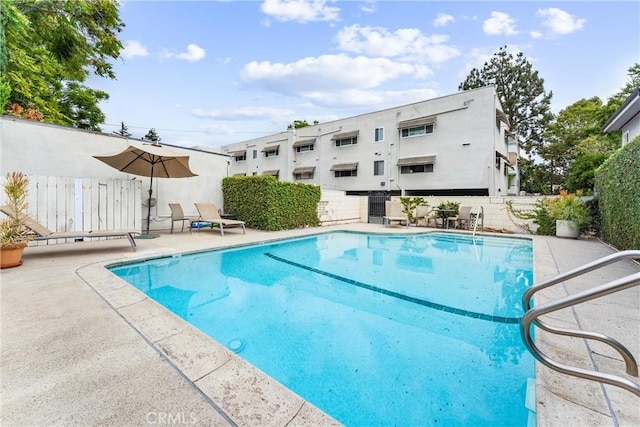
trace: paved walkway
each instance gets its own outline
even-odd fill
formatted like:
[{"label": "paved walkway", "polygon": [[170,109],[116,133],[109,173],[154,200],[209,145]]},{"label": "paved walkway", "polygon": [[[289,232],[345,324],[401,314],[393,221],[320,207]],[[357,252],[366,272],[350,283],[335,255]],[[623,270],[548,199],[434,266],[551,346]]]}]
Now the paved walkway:
[{"label": "paved walkway", "polygon": [[[336,229],[371,231],[416,232],[415,228],[355,224],[346,226],[276,232],[247,231],[246,236],[232,229],[223,237],[211,231],[170,234],[163,233],[159,239],[137,240],[139,251],[133,253],[125,239],[32,247],[25,252],[24,266],[0,272],[0,357],[1,393],[0,424],[4,426],[61,425],[164,425],[168,424],[313,426],[335,424],[332,419],[165,310],[105,270],[103,266],[110,262],[261,241]],[[625,426],[640,425],[639,399],[631,393],[618,388],[562,375],[539,366],[537,370],[536,404],[538,425]],[[590,303],[586,303],[553,317],[556,321],[608,334],[619,340],[640,359],[640,293],[637,287]],[[614,252],[611,248],[596,241],[536,237],[534,242],[537,281]],[[562,360],[578,365],[595,366],[620,375],[624,369],[619,357],[595,343],[577,339],[544,340]],[[583,281],[568,281],[560,287],[561,292],[572,292],[607,279],[640,272],[638,265],[625,261],[592,274]]]}]

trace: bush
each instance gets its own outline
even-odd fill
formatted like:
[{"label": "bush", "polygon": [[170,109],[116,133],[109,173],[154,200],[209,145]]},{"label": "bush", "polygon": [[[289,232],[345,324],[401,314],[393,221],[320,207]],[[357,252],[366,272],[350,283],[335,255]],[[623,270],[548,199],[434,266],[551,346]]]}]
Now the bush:
[{"label": "bush", "polygon": [[640,249],[640,191],[640,135],[616,152],[596,170],[595,182],[598,195],[600,212],[602,224],[602,236],[605,241],[620,250],[633,249]]},{"label": "bush", "polygon": [[262,176],[229,177],[223,178],[224,211],[235,214],[251,228],[271,231],[300,228],[311,226],[319,226],[318,207],[321,196],[320,187],[314,185],[279,181],[274,176],[260,175]]},{"label": "bush", "polygon": [[[540,235],[555,235],[556,231],[556,220],[572,220],[577,222],[581,231],[586,231],[589,227],[591,223],[589,212],[586,204],[579,198],[576,195],[563,192],[558,197],[544,197],[537,200],[532,210],[519,210],[514,208],[511,200],[506,202],[507,208],[511,216],[521,220],[531,220],[538,226],[534,234]],[[518,224],[532,234],[533,232],[527,223]]]}]

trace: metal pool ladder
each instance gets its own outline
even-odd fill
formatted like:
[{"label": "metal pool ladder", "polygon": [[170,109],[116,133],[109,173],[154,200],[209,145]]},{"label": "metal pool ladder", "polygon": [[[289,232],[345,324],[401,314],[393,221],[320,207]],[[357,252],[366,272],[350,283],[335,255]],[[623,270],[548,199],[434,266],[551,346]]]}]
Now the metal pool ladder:
[{"label": "metal pool ladder", "polygon": [[628,349],[615,339],[600,333],[554,327],[542,322],[539,317],[546,314],[584,302],[640,285],[640,272],[635,273],[583,291],[541,304],[532,308],[532,300],[535,293],[541,290],[621,260],[630,259],[640,259],[640,250],[626,250],[604,257],[534,285],[526,290],[523,295],[523,305],[525,313],[520,322],[520,331],[526,346],[536,359],[546,366],[565,374],[617,386],[629,391],[640,397],[640,384],[633,382],[624,377],[563,364],[555,361],[541,351],[533,342],[531,329],[532,324],[547,332],[573,337],[596,340],[608,345],[617,351],[623,358],[626,366],[626,373],[638,378],[638,365],[634,357]]}]

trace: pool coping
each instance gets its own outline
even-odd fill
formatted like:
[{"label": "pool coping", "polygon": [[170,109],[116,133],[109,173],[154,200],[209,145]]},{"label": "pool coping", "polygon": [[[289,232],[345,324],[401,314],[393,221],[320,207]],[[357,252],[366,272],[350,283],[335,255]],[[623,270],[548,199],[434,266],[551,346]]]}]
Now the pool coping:
[{"label": "pool coping", "polygon": [[[151,346],[190,382],[231,425],[251,425],[260,419],[260,424],[279,425],[340,425],[340,423],[243,359],[145,295],[109,271],[107,266],[175,255],[236,247],[338,231],[351,231],[337,227],[330,230],[297,230],[295,235],[257,239],[227,246],[215,246],[191,251],[165,250],[85,265],[76,269],[76,274],[91,288]],[[611,424],[612,418],[605,404],[598,404],[593,408],[580,402],[582,397],[568,399],[552,410],[545,402],[563,395],[562,387],[575,387],[575,379],[555,372],[536,362],[535,402],[533,410],[536,414],[529,422],[541,425],[553,425],[552,421],[569,408],[572,414],[571,419],[591,425]],[[476,234],[494,236],[527,239],[533,242],[535,283],[558,274],[550,247],[543,241],[527,235],[508,235],[481,232]],[[452,232],[460,235],[460,230],[403,230],[386,227],[382,229],[354,230],[360,232],[387,234],[416,234]],[[599,383],[580,381],[580,387],[586,387],[585,394],[607,402],[606,392]],[[563,356],[569,354],[573,357],[590,359],[589,349],[577,341]],[[558,346],[558,338],[540,333],[536,339],[553,347]],[[542,301],[559,296],[557,289],[535,297]],[[569,316],[559,316],[559,320],[580,328],[578,320]]]}]

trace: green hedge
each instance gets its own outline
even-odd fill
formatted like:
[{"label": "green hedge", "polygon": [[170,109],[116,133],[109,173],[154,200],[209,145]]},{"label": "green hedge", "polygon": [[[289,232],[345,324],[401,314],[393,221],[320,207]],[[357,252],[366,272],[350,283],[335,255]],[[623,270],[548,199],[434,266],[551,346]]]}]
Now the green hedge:
[{"label": "green hedge", "polygon": [[621,250],[632,249],[640,249],[640,135],[615,153],[596,170],[595,182],[598,193],[600,216],[603,240]]},{"label": "green hedge", "polygon": [[320,187],[314,185],[279,181],[275,177],[266,175],[229,177],[223,179],[222,186],[225,212],[235,214],[251,228],[270,231],[300,228],[311,226],[319,226],[318,207],[321,196]]}]

